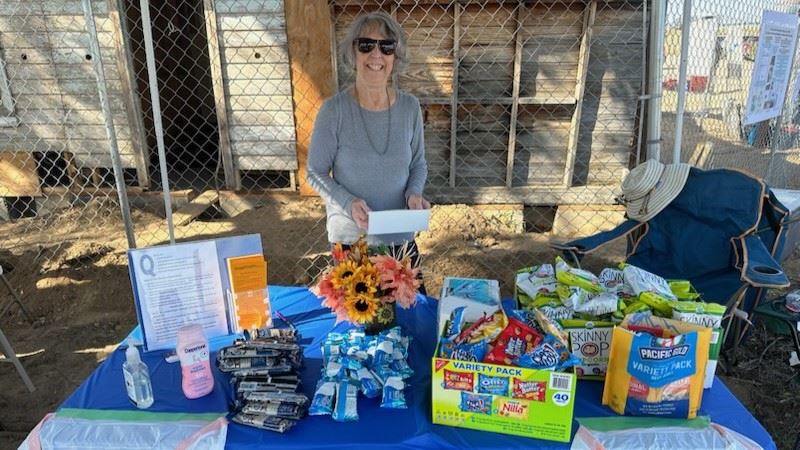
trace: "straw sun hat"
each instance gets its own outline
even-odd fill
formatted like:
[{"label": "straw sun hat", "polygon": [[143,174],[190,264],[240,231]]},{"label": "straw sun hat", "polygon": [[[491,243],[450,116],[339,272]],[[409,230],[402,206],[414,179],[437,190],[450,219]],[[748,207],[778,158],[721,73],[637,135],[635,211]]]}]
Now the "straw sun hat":
[{"label": "straw sun hat", "polygon": [[626,212],[629,218],[637,221],[644,222],[653,218],[678,196],[685,184],[688,177],[690,166],[684,163],[666,165],[656,160],[651,159],[635,167],[625,178],[622,183],[622,200],[626,208]]}]

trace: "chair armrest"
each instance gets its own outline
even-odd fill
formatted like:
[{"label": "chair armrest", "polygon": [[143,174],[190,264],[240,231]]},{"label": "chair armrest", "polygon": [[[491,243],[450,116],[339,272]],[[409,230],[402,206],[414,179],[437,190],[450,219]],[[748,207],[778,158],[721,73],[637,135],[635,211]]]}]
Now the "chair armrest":
[{"label": "chair armrest", "polygon": [[628,236],[640,226],[644,226],[647,224],[631,220],[627,220],[611,230],[598,233],[594,235],[574,240],[564,243],[551,243],[550,246],[555,249],[561,251],[572,259],[577,262],[585,255],[592,252],[601,247],[622,237]]},{"label": "chair armrest", "polygon": [[779,262],[775,260],[760,238],[754,234],[749,236],[732,238],[735,259],[734,266],[741,271],[740,279],[754,287],[777,288],[789,287],[790,283]]}]

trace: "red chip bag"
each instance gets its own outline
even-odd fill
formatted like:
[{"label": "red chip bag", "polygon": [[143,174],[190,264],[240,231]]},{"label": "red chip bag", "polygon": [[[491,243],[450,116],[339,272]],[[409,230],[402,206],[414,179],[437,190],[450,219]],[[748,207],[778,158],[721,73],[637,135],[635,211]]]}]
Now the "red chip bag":
[{"label": "red chip bag", "polygon": [[513,361],[521,355],[530,351],[542,341],[542,336],[535,330],[523,322],[509,316],[509,323],[493,343],[483,362],[505,365],[513,365]]}]

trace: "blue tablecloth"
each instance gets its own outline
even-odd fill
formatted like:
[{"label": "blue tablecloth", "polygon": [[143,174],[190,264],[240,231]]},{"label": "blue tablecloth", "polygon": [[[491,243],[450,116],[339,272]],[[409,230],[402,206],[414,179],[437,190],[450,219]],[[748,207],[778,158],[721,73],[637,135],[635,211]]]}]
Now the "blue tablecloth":
[{"label": "blue tablecloth", "polygon": [[[369,449],[382,448],[439,448],[456,449],[479,448],[491,449],[512,448],[568,448],[568,444],[434,425],[431,420],[431,362],[436,340],[436,300],[420,296],[417,307],[410,310],[398,309],[398,322],[414,339],[410,347],[409,361],[415,371],[406,394],[409,409],[401,410],[379,408],[379,399],[367,399],[360,396],[358,406],[359,422],[337,423],[327,416],[306,417],[284,435],[230,423],[226,447],[231,449],[270,448],[290,449],[335,448]],[[327,333],[333,330],[342,331],[347,328],[343,323],[335,327],[333,317],[306,288],[280,287],[271,286],[270,293],[273,310],[279,311],[297,326],[302,334],[305,347],[305,366],[302,374],[303,390],[311,399],[320,371],[320,344]],[[187,400],[182,393],[179,364],[165,362],[162,351],[143,354],[143,359],[150,368],[155,400],[150,411],[181,412],[227,412],[233,392],[225,374],[216,372],[216,386],[212,394],[200,399]],[[134,409],[127,399],[121,368],[125,354],[119,348],[108,357],[60,407],[67,408],[116,409]],[[774,449],[775,445],[768,433],[717,378],[712,389],[706,390],[700,414],[710,416],[713,421],[733,429],[760,443],[766,449]],[[581,381],[577,387],[575,417],[614,416],[613,412],[601,404],[603,382]],[[211,340],[212,350],[231,343],[229,337]],[[578,427],[574,421],[573,433]]]}]

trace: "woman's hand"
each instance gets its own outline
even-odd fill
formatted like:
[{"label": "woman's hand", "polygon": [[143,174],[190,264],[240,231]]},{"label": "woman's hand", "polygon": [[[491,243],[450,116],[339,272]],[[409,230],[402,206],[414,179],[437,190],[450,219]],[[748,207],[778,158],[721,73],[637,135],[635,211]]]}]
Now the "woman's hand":
[{"label": "woman's hand", "polygon": [[430,202],[420,195],[416,194],[412,194],[408,196],[407,203],[408,209],[430,209]]},{"label": "woman's hand", "polygon": [[368,213],[370,209],[365,201],[361,199],[355,199],[351,204],[351,216],[354,221],[359,228],[364,230],[368,230]]}]

